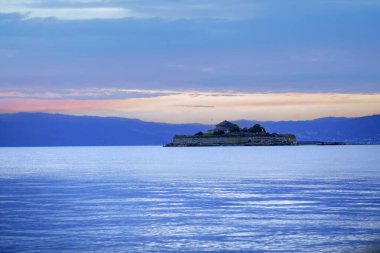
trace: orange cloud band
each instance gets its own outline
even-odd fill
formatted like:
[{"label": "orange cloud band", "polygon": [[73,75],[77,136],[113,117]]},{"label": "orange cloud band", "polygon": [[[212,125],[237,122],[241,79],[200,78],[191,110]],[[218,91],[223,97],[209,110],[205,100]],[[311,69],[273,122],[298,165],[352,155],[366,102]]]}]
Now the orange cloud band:
[{"label": "orange cloud band", "polygon": [[168,92],[159,96],[152,97],[117,99],[50,99],[10,98],[0,99],[0,113],[27,112],[49,112],[82,115],[115,116],[134,118],[151,121],[178,123],[193,122],[214,123],[226,119],[232,120],[241,119],[272,120],[303,120],[331,116],[341,116],[352,117],[376,114],[380,114],[380,94],[354,94],[332,93],[264,93],[202,92]]}]

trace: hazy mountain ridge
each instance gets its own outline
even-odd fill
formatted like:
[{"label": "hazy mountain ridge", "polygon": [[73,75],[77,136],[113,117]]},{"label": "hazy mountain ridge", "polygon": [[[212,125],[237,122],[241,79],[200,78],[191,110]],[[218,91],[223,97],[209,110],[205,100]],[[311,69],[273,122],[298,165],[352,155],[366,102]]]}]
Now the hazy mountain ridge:
[{"label": "hazy mountain ridge", "polygon": [[[162,145],[170,142],[174,134],[193,134],[199,131],[206,131],[213,126],[202,124],[174,124],[146,122],[140,120],[112,117],[80,116],[74,116],[58,114],[36,113],[17,113],[15,114],[0,114],[0,146],[87,146],[94,145],[104,146],[115,145]],[[270,132],[291,133],[295,134],[300,141],[344,141],[350,143],[380,143],[380,115],[355,118],[324,118],[307,121],[297,121],[267,122],[243,120],[235,121],[242,127],[260,123]]]},{"label": "hazy mountain ridge", "polygon": [[255,123],[263,124],[269,132],[286,133],[294,133],[299,141],[340,141],[357,144],[369,144],[380,143],[380,115],[374,115],[372,116],[367,116],[354,118],[334,117],[323,118],[305,121],[281,121],[277,122],[269,121],[264,122],[260,121],[255,121],[241,120],[235,122],[242,126],[250,126]]},{"label": "hazy mountain ridge", "polygon": [[207,126],[199,124],[170,124],[145,122],[141,120],[111,117],[79,116],[74,116],[58,114],[32,113],[19,113],[15,114],[4,114],[0,115],[0,146],[70,146],[93,145],[105,146],[112,145],[161,145],[166,143],[172,138],[174,133],[193,134],[194,131],[203,131],[207,129]]}]

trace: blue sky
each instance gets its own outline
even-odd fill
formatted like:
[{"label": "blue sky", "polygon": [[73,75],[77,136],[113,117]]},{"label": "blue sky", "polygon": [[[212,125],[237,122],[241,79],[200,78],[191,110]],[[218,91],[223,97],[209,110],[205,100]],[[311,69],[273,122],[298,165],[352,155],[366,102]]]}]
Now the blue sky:
[{"label": "blue sky", "polygon": [[[374,94],[380,92],[380,1],[366,0],[357,1],[349,0],[283,1],[225,0],[79,0],[0,0],[0,89],[8,100],[14,94],[39,94],[43,92],[66,94],[68,90],[136,89],[149,91],[144,96],[152,96],[151,90],[189,91],[194,90],[201,92],[294,93],[343,93],[354,94],[361,93]],[[97,97],[120,98],[120,94],[114,92],[110,95],[99,92]]]}]

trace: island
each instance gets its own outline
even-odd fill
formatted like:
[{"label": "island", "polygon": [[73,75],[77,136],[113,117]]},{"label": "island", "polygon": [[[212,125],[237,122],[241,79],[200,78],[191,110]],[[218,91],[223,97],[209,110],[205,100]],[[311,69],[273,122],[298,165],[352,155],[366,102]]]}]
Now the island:
[{"label": "island", "polygon": [[259,123],[249,128],[241,128],[237,125],[226,120],[216,125],[213,129],[207,131],[207,133],[199,132],[193,135],[178,135],[174,136],[173,141],[164,147],[186,147],[209,146],[274,146],[293,145],[297,145],[296,135],[288,134],[268,133]]}]

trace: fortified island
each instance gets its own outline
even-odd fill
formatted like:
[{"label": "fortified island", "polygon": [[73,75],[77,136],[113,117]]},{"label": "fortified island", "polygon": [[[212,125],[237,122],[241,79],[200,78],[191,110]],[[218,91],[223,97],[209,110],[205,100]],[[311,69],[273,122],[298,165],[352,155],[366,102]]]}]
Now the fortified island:
[{"label": "fortified island", "polygon": [[241,128],[236,124],[227,121],[223,121],[215,126],[215,128],[207,131],[207,133],[199,132],[193,135],[178,135],[174,136],[172,143],[166,145],[166,147],[181,147],[204,146],[270,146],[293,145],[297,145],[296,136],[291,134],[286,134],[268,133],[265,128],[257,124],[249,128]]}]

